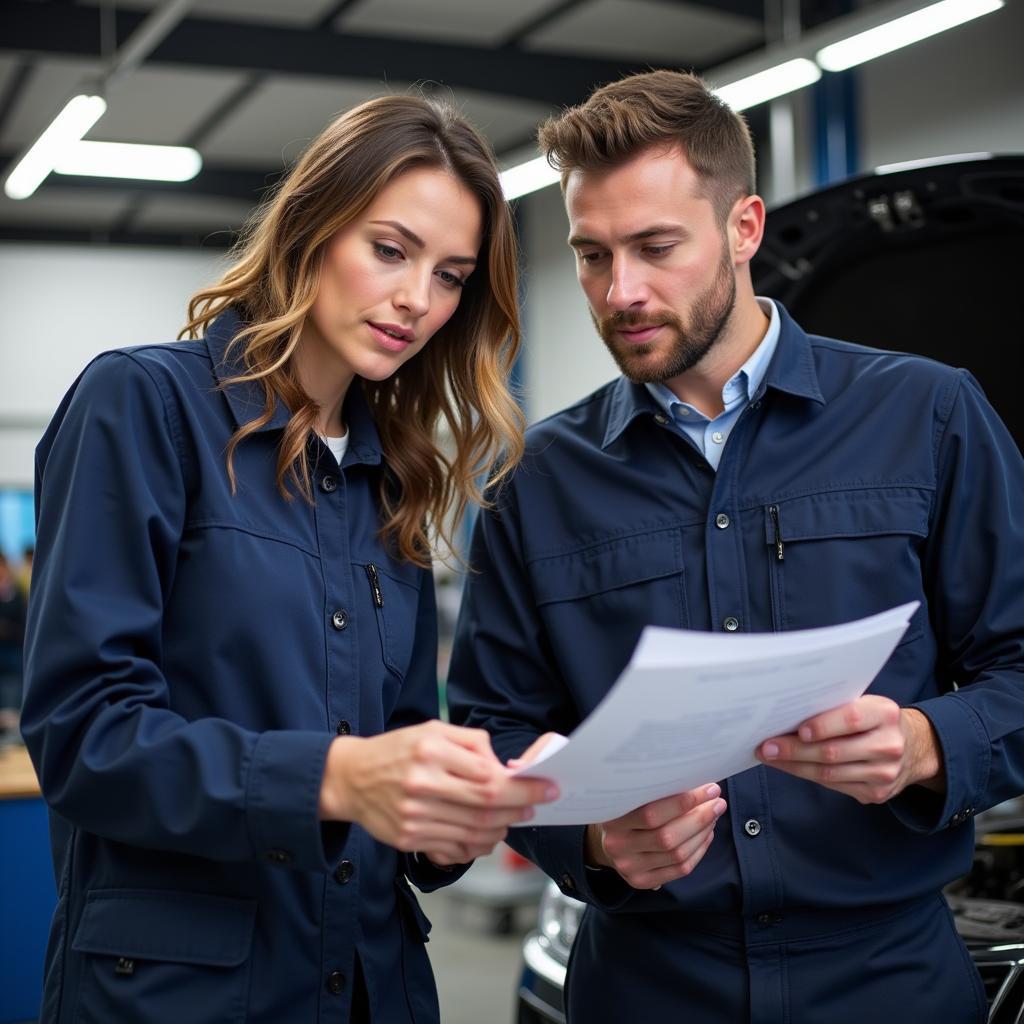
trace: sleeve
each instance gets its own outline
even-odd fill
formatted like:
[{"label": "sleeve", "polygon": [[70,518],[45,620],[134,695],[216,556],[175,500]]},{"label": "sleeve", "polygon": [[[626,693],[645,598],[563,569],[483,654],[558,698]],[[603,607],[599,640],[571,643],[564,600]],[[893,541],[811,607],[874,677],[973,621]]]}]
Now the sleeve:
[{"label": "sleeve", "polygon": [[91,364],[65,399],[36,451],[37,554],[26,645],[26,686],[21,727],[49,806],[72,825],[117,842],[229,861],[258,859],[326,872],[343,845],[345,829],[319,823],[317,815],[319,791],[330,735],[300,731],[255,732],[218,717],[188,721],[171,709],[169,685],[161,669],[163,611],[173,583],[186,511],[187,482],[177,405],[164,378],[130,353],[109,353]]},{"label": "sleeve", "polygon": [[[579,714],[555,664],[532,595],[519,540],[512,483],[499,490],[496,506],[480,514],[474,529],[468,575],[456,631],[448,685],[449,712],[453,723],[487,729],[498,757],[504,762],[519,755],[538,737],[549,730],[568,734],[579,722]],[[623,908],[635,893],[615,871],[587,869],[584,863],[584,826],[548,826],[510,828],[508,844],[542,868],[566,894],[609,911]]]},{"label": "sleeve", "polygon": [[923,565],[930,617],[937,644],[938,696],[913,705],[927,716],[936,732],[944,761],[947,787],[943,797],[913,786],[889,805],[898,818],[917,832],[934,832],[961,824],[976,813],[1024,792],[1024,461],[1013,439],[968,373],[960,370],[937,446],[936,495]]}]

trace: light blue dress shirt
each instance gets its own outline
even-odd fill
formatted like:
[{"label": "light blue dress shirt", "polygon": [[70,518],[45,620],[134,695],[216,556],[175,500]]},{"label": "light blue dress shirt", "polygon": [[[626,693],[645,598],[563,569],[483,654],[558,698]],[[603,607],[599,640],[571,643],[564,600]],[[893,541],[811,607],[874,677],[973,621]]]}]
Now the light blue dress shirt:
[{"label": "light blue dress shirt", "polygon": [[664,383],[647,383],[647,389],[681,432],[689,438],[702,453],[713,469],[717,470],[726,441],[743,411],[759,387],[776,348],[780,331],[780,319],[773,300],[757,297],[762,310],[770,319],[769,326],[760,344],[746,361],[724,385],[722,393],[724,409],[716,418],[710,419],[692,405],[682,402]]}]

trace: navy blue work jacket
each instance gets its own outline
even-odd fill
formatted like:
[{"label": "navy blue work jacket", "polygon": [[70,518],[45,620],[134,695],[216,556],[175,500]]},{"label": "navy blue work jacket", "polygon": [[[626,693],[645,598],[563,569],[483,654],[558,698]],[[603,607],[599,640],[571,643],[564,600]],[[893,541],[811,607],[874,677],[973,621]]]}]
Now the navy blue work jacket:
[{"label": "navy blue work jacket", "polygon": [[[636,963],[635,989],[647,998],[674,979],[657,968],[688,926],[655,923],[652,913],[698,915],[739,945],[738,962],[747,962],[756,943],[790,940],[801,929],[797,908],[821,913],[821,922],[841,923],[865,904],[886,908],[930,898],[972,865],[973,814],[1024,791],[1024,465],[1013,441],[968,374],[931,361],[807,336],[782,309],[781,338],[764,380],[728,439],[716,474],[641,386],[620,378],[528,431],[527,455],[492,510],[478,520],[470,556],[473,565],[460,618],[448,689],[453,721],[487,728],[500,758],[515,757],[547,729],[568,733],[593,710],[623,669],[645,624],[715,631],[779,631],[836,624],[917,599],[922,603],[904,638],[870,690],[926,713],[941,743],[949,790],[943,798],[915,786],[884,806],[863,806],[846,796],[763,766],[735,775],[724,787],[729,807],[702,862],[691,876],[653,892],[633,892],[614,872],[584,870],[582,826],[515,829],[512,841],[572,895],[593,905],[583,925],[604,965],[594,978],[606,1013],[578,1020],[613,1020],[614,961]],[[831,1009],[802,1014],[780,1003],[764,1020],[845,1020]],[[657,1012],[681,1009],[679,987]],[[606,944],[594,939],[603,922]]]},{"label": "navy blue work jacket", "polygon": [[344,406],[351,440],[341,468],[324,445],[309,442],[316,503],[283,499],[274,485],[277,447],[289,414],[280,402],[270,422],[236,449],[237,494],[231,495],[224,450],[234,430],[262,410],[262,392],[251,384],[218,386],[240,367],[223,363],[225,348],[240,322],[231,312],[216,320],[205,340],[128,349],[99,356],[71,388],[39,446],[37,456],[38,552],[30,611],[23,731],[48,803],[59,901],[50,938],[43,1021],[289,1024],[348,1021],[356,959],[361,962],[375,1022],[431,1022],[437,1019],[436,995],[424,947],[428,926],[405,876],[428,888],[452,877],[377,843],[358,826],[318,821],[317,808],[326,750],[336,734],[370,735],[437,715],[435,603],[431,573],[395,559],[378,537],[377,485],[383,468],[379,439],[357,381]]}]

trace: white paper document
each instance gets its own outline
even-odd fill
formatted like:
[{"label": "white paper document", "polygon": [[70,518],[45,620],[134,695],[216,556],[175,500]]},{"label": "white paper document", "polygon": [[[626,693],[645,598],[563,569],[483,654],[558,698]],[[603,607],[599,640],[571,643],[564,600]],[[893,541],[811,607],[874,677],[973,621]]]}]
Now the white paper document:
[{"label": "white paper document", "polygon": [[611,820],[647,802],[732,776],[759,763],[753,752],[764,739],[792,732],[804,720],[861,696],[892,654],[919,604],[915,601],[870,617],[832,627],[770,634],[723,634],[645,627],[629,664],[602,702],[570,736],[551,741],[534,763],[516,770],[515,775],[549,778],[557,783],[562,794],[556,802],[537,806],[530,825],[581,824]]}]

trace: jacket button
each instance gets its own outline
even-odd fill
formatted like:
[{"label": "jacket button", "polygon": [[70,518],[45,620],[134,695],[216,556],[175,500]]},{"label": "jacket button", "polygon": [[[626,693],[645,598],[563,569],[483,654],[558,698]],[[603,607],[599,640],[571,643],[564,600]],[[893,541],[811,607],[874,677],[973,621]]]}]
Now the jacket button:
[{"label": "jacket button", "polygon": [[345,976],[341,971],[335,970],[328,975],[326,981],[326,987],[331,994],[338,995],[344,991],[346,982]]},{"label": "jacket button", "polygon": [[320,483],[320,489],[326,493],[331,493],[337,489],[338,485],[337,478],[331,475],[322,476]]},{"label": "jacket button", "polygon": [[715,519],[715,524],[718,529],[726,529],[730,524],[730,519],[728,515],[724,513],[719,513]]},{"label": "jacket button", "polygon": [[575,881],[569,873],[564,873],[560,879],[561,886],[564,892],[568,893],[572,893],[576,891]]},{"label": "jacket button", "polygon": [[337,735],[342,736],[350,735],[352,731],[350,723],[346,720],[339,720],[336,727]]},{"label": "jacket button", "polygon": [[661,425],[667,425],[669,421],[668,417],[664,414],[659,412],[655,414],[654,418],[657,423]]},{"label": "jacket button", "polygon": [[761,824],[755,819],[748,819],[744,824],[744,829],[747,834],[752,837],[755,837],[761,833]]},{"label": "jacket button", "polygon": [[339,631],[344,630],[348,624],[348,613],[344,610],[336,610],[331,617],[332,626]]},{"label": "jacket button", "polygon": [[293,859],[293,855],[288,851],[281,849],[271,849],[266,852],[264,856],[267,861],[276,865],[285,865],[291,863]]},{"label": "jacket button", "polygon": [[739,620],[733,616],[729,616],[724,619],[723,626],[726,631],[733,632],[738,630],[740,625]]},{"label": "jacket button", "polygon": [[343,885],[348,883],[354,873],[355,868],[351,861],[347,860],[342,860],[335,869],[334,875],[335,879],[338,883]]}]

